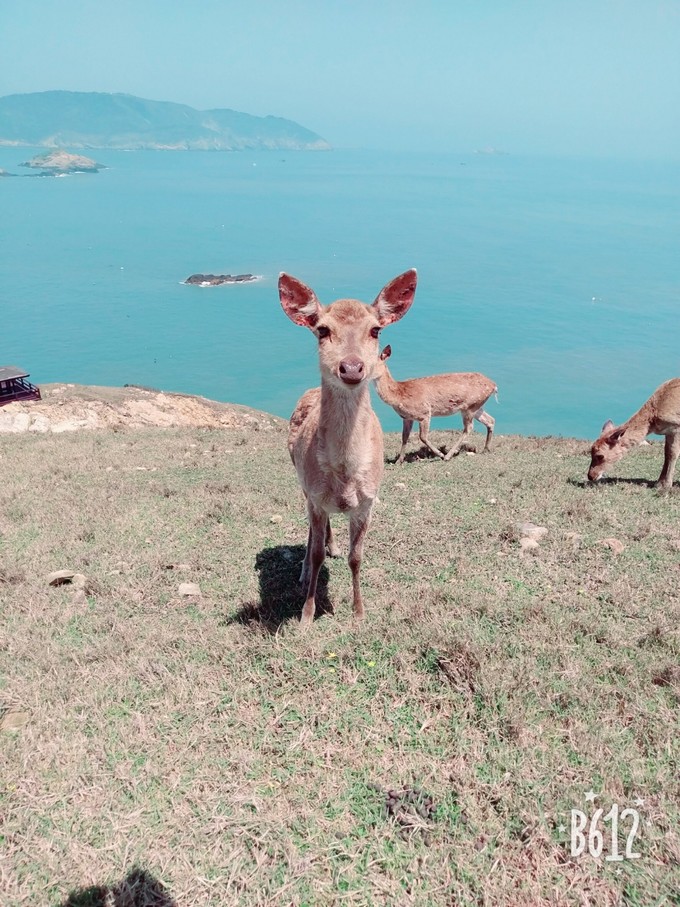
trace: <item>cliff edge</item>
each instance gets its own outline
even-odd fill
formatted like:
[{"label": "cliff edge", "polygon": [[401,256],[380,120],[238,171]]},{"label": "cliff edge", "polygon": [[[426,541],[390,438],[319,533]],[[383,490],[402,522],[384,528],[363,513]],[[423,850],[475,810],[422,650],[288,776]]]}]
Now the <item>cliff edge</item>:
[{"label": "cliff edge", "polygon": [[0,408],[0,433],[43,432],[57,433],[85,429],[102,429],[125,430],[152,426],[174,428],[187,427],[224,428],[238,428],[247,427],[257,430],[271,430],[285,426],[285,420],[244,406],[213,401],[203,397],[162,391],[131,385],[120,388],[59,383],[61,384],[41,384],[42,399],[37,401],[15,401]]}]

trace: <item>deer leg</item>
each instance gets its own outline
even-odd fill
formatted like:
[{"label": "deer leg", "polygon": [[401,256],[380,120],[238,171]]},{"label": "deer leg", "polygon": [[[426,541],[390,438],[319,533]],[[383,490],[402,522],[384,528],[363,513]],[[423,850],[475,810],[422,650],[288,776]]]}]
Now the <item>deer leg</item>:
[{"label": "deer leg", "polygon": [[481,408],[474,413],[473,418],[480,422],[480,423],[486,427],[487,433],[483,452],[487,452],[490,448],[490,443],[495,424],[495,419]]},{"label": "deer leg", "polygon": [[341,553],[339,547],[335,541],[330,522],[330,518],[327,518],[325,540],[325,545],[328,556],[335,558],[340,556]]},{"label": "deer leg", "polygon": [[674,472],[677,460],[680,455],[680,432],[675,434],[667,435],[665,441],[665,452],[664,465],[661,474],[657,483],[657,487],[665,491],[669,491],[672,486]]},{"label": "deer leg", "polygon": [[366,511],[352,513],[350,520],[350,542],[349,565],[352,573],[353,593],[353,609],[355,619],[360,620],[364,617],[364,609],[360,587],[360,569],[363,556],[363,550],[364,540],[371,521],[372,506]]},{"label": "deer leg", "polygon": [[413,420],[407,419],[403,419],[402,436],[402,446],[397,461],[399,465],[403,464],[405,455],[406,446],[410,436],[413,424]]},{"label": "deer leg", "polygon": [[312,520],[308,504],[308,537],[301,571],[299,579],[299,583],[304,586],[307,585],[309,578],[309,563],[312,541]]},{"label": "deer leg", "polygon": [[420,420],[419,436],[422,443],[433,453],[438,457],[445,460],[445,455],[430,442],[429,437],[430,417],[426,417]]},{"label": "deer leg", "polygon": [[457,444],[452,447],[447,453],[443,459],[447,461],[449,460],[458,453],[469,436],[472,429],[473,421],[473,415],[467,411],[460,411],[463,419],[464,430]]},{"label": "deer leg", "polygon": [[301,616],[301,624],[306,627],[312,623],[315,612],[315,596],[319,572],[325,558],[325,548],[326,530],[328,518],[326,512],[315,510],[310,503],[309,508],[310,525],[308,545],[303,566],[303,570],[308,580],[307,594]]}]

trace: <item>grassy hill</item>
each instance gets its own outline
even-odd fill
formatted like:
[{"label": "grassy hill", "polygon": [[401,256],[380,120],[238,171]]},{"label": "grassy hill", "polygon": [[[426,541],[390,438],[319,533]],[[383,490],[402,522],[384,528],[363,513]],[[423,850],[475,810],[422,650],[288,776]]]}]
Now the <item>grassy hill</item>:
[{"label": "grassy hill", "polygon": [[[323,614],[306,634],[296,622],[303,600],[297,581],[307,532],[302,499],[286,450],[284,425],[90,431],[2,435],[0,450],[0,900],[4,907],[47,905],[357,905],[666,905],[679,904],[680,490],[662,498],[646,485],[661,471],[661,447],[642,447],[617,466],[617,479],[596,488],[584,487],[586,442],[500,437],[491,455],[463,454],[448,463],[416,458],[401,468],[388,464],[366,551],[363,583],[368,617],[360,627],[352,623],[347,561],[327,561],[322,577]],[[610,832],[601,857],[570,856],[570,810],[611,809],[637,808],[641,822],[632,847],[641,857],[612,863]],[[48,586],[47,575],[64,567],[84,576],[73,585]],[[527,521],[548,529],[535,548],[519,545]],[[201,595],[181,595],[182,583],[198,583]],[[394,460],[400,439],[389,435],[386,454]],[[631,824],[626,820],[618,838],[622,855]],[[347,546],[347,522],[338,517],[339,540]]]}]

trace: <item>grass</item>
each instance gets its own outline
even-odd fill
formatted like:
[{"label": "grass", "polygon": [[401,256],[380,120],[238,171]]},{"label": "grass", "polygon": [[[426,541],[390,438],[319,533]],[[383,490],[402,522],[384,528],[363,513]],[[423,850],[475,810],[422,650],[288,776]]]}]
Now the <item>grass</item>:
[{"label": "grass", "polygon": [[[0,467],[0,840],[0,902],[5,907],[296,905],[679,905],[680,489],[663,498],[646,485],[661,471],[660,444],[631,453],[616,469],[618,480],[593,489],[585,486],[585,442],[500,437],[492,455],[388,465],[366,551],[362,580],[368,617],[360,627],[352,622],[347,561],[326,561],[319,596],[323,614],[306,634],[297,625],[303,597],[296,581],[307,535],[303,505],[280,426],[267,431],[185,429],[3,437]],[[584,795],[592,789],[604,811],[642,801],[635,860],[607,860],[570,854],[571,808],[593,812]],[[526,520],[549,529],[536,550],[521,552],[516,524]],[[86,574],[86,590],[47,586],[46,575],[63,567]],[[199,583],[201,597],[180,596],[181,582]],[[397,435],[386,438],[389,460],[400,448]],[[600,541],[610,537],[625,545],[619,554]],[[347,547],[347,523],[338,518],[339,540]]]}]

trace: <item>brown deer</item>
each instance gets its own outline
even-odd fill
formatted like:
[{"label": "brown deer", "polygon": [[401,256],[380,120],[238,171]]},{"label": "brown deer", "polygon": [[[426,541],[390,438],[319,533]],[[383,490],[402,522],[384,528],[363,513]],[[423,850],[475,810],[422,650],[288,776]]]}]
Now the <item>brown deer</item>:
[{"label": "brown deer", "polygon": [[643,442],[648,434],[665,435],[665,453],[664,464],[656,487],[666,491],[671,490],[676,462],[680,453],[680,378],[674,378],[662,384],[634,415],[618,428],[609,419],[603,426],[601,436],[593,443],[591,451],[591,462],[587,478],[592,482],[601,479],[607,467],[621,459],[629,450]]},{"label": "brown deer", "polygon": [[288,448],[306,499],[309,523],[308,541],[299,582],[307,584],[306,600],[302,610],[301,623],[306,626],[313,621],[318,575],[327,550],[332,557],[338,555],[328,515],[339,512],[348,514],[350,521],[349,565],[352,573],[354,616],[360,620],[364,613],[360,587],[360,571],[364,541],[383,471],[383,432],[370,403],[369,383],[379,359],[379,335],[382,328],[402,318],[413,302],[417,280],[416,270],[409,270],[385,285],[371,306],[354,299],[340,299],[327,306],[321,304],[312,289],[292,276],[282,273],[279,279],[279,294],[283,310],[294,323],[309,328],[317,337],[322,387],[308,390],[299,401],[290,421]]},{"label": "brown deer", "polygon": [[[396,411],[403,421],[402,444],[397,463],[402,464],[414,421],[418,421],[420,441],[433,453],[444,460],[449,460],[458,453],[471,431],[474,418],[487,428],[484,452],[488,451],[496,420],[483,410],[483,406],[492,394],[498,391],[493,381],[479,373],[450,373],[401,381],[394,380],[385,362],[392,352],[388,344],[380,355],[380,364],[375,372],[374,381],[378,396]],[[462,414],[464,431],[458,443],[445,454],[434,446],[429,439],[430,417],[448,416],[458,412]]]}]

